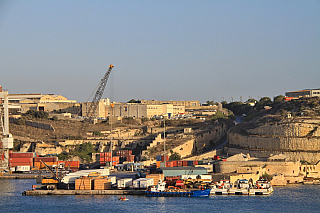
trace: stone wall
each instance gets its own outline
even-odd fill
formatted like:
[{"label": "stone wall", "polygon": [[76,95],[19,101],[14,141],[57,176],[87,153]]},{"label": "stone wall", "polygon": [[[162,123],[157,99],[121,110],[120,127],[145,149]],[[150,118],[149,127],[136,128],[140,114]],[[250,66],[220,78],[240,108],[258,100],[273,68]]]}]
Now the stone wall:
[{"label": "stone wall", "polygon": [[[318,125],[313,124],[301,123],[285,123],[283,124],[267,125],[256,127],[258,128],[247,130],[248,134],[266,136],[272,136],[277,135],[275,136],[294,137],[304,137],[308,135],[312,131],[318,128]],[[319,131],[316,131],[314,136],[319,136]]]},{"label": "stone wall", "polygon": [[303,138],[297,137],[293,138],[289,137],[275,137],[277,136],[272,137],[252,136],[254,135],[248,136],[244,136],[237,133],[229,132],[228,135],[228,141],[230,145],[238,146],[240,147],[254,149],[259,149],[271,151],[302,151],[300,150],[307,151],[320,151],[320,140],[317,138],[309,138],[305,137]]},{"label": "stone wall", "polygon": [[318,152],[302,152],[297,151],[293,152],[289,151],[288,152],[278,151],[265,151],[251,150],[247,149],[235,148],[225,147],[223,152],[233,155],[241,153],[248,154],[253,157],[261,158],[265,158],[270,157],[271,154],[275,155],[279,154],[283,154],[287,156],[290,160],[297,161],[306,161],[311,163],[315,163],[319,161],[320,157],[320,153]]}]

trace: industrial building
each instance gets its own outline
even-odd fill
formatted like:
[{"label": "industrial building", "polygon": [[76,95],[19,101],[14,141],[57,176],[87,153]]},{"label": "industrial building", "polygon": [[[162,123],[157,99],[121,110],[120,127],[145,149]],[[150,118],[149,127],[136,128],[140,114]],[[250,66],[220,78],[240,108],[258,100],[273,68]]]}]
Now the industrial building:
[{"label": "industrial building", "polygon": [[303,90],[289,92],[287,92],[286,91],[285,96],[290,97],[298,97],[296,98],[303,97],[320,97],[320,89],[307,89]]}]

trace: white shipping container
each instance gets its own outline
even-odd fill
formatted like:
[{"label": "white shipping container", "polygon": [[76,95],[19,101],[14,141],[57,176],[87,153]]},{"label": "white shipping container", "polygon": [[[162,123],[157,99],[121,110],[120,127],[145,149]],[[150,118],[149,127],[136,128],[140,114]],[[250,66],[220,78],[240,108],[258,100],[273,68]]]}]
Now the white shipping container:
[{"label": "white shipping container", "polygon": [[120,189],[124,189],[129,187],[132,186],[132,178],[127,178],[125,179],[119,179],[117,182],[117,188]]},{"label": "white shipping container", "polygon": [[111,179],[111,183],[112,185],[117,183],[116,180],[116,176],[110,176],[108,177],[107,178],[107,179]]},{"label": "white shipping container", "polygon": [[16,166],[15,172],[16,171],[22,171],[20,172],[26,171],[30,171],[30,166]]},{"label": "white shipping container", "polygon": [[133,185],[135,189],[146,189],[150,186],[154,185],[154,179],[152,178],[141,178],[137,179],[133,181]]}]

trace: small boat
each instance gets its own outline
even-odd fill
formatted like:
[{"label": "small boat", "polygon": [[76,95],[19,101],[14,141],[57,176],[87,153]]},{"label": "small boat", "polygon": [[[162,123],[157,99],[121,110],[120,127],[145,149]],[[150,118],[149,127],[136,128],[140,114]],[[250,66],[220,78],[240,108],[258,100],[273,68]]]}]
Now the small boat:
[{"label": "small boat", "polygon": [[263,179],[256,181],[256,183],[253,187],[249,189],[249,195],[268,195],[272,193],[273,192],[273,188],[271,184],[266,180]]},{"label": "small boat", "polygon": [[197,190],[186,190],[174,188],[175,189],[167,189],[165,188],[166,182],[163,182],[161,179],[158,184],[150,187],[149,188],[145,193],[147,197],[199,197],[208,196],[210,193],[211,189]]},{"label": "small boat", "polygon": [[229,180],[225,180],[225,179],[223,180],[218,181],[220,182],[215,182],[213,183],[215,184],[211,185],[211,189],[210,194],[217,195],[228,195],[228,192],[231,187],[232,189],[232,185]]},{"label": "small boat", "polygon": [[121,201],[125,201],[130,200],[128,198],[124,197],[120,197],[119,200]]}]

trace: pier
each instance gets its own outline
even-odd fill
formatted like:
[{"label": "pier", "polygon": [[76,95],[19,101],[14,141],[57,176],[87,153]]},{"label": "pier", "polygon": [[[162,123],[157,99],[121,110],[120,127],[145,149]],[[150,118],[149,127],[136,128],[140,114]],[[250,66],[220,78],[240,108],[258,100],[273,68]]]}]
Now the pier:
[{"label": "pier", "polygon": [[145,190],[27,190],[22,193],[22,195],[31,196],[53,195],[145,195]]}]

